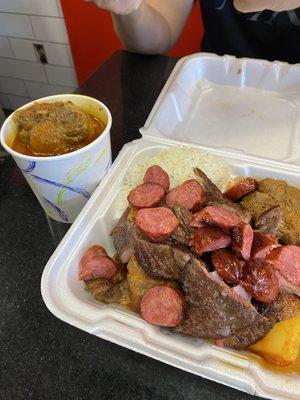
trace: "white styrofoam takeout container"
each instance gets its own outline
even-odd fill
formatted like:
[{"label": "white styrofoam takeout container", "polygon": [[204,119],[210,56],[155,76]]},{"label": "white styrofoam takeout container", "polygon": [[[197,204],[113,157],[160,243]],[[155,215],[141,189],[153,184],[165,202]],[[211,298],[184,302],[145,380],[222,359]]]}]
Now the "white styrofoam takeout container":
[{"label": "white styrofoam takeout container", "polygon": [[48,262],[42,277],[41,287],[43,299],[51,312],[66,322],[90,333],[174,366],[249,393],[273,399],[299,399],[300,387],[299,376],[273,372],[261,367],[254,357],[246,353],[216,347],[208,341],[171,334],[142,320],[139,315],[118,305],[107,305],[96,302],[84,289],[84,284],[78,280],[78,266],[81,255],[92,244],[99,243],[106,247],[110,254],[114,253],[110,232],[123,212],[116,207],[123,178],[131,166],[163,149],[178,145],[205,149],[224,158],[232,167],[233,175],[284,179],[291,184],[300,186],[300,65],[291,66],[284,63],[235,58],[230,56],[221,57],[203,53],[187,57],[178,62],[141,131],[143,138],[125,145],[102,182]]}]

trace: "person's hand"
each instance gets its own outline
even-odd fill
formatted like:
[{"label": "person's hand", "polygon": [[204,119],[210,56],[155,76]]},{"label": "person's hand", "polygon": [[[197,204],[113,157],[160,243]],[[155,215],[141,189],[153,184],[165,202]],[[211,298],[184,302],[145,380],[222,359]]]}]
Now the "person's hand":
[{"label": "person's hand", "polygon": [[242,12],[253,12],[262,11],[266,9],[279,12],[294,9],[300,7],[300,0],[234,0],[234,7],[238,10]]},{"label": "person's hand", "polygon": [[93,2],[99,7],[106,10],[119,15],[127,15],[132,13],[132,12],[137,10],[143,2],[143,0],[84,0]]}]

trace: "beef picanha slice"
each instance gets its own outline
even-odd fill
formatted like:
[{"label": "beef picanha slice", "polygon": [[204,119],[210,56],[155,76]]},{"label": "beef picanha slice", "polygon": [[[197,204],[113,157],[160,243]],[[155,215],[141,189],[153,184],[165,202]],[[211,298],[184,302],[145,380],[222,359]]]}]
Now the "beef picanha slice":
[{"label": "beef picanha slice", "polygon": [[133,244],[137,260],[147,274],[155,278],[178,279],[181,271],[192,255],[188,250],[182,247],[166,243],[154,243],[144,239],[136,230],[133,236]]},{"label": "beef picanha slice", "polygon": [[171,238],[183,245],[188,246],[194,234],[196,229],[192,227],[189,225],[191,221],[193,218],[193,214],[185,207],[177,203],[176,202],[172,209],[175,215],[178,219],[180,221],[180,225],[177,229],[172,235]]},{"label": "beef picanha slice", "polygon": [[274,324],[266,318],[258,315],[257,320],[251,325],[228,337],[217,342],[219,345],[236,349],[241,350],[246,348],[255,343],[267,335],[270,330]]},{"label": "beef picanha slice", "polygon": [[121,263],[127,263],[134,251],[132,240],[131,231],[134,225],[133,222],[129,222],[127,218],[130,212],[130,208],[128,207],[123,214],[119,220],[112,233],[113,241],[114,246],[116,250]]},{"label": "beef picanha slice", "polygon": [[277,205],[272,207],[261,213],[259,217],[257,219],[255,224],[255,228],[261,232],[274,236],[277,236],[279,229],[283,222],[283,216],[281,208],[279,205]]},{"label": "beef picanha slice", "polygon": [[194,172],[198,179],[201,185],[205,192],[205,202],[204,200],[205,205],[218,206],[222,206],[235,213],[241,220],[245,222],[249,222],[249,214],[247,210],[239,203],[235,203],[223,195],[221,191],[207,176],[203,171],[198,168],[194,168]]},{"label": "beef picanha slice", "polygon": [[234,334],[263,319],[252,305],[242,297],[232,291],[230,287],[223,282],[214,278],[214,276],[207,271],[205,263],[196,258],[192,257],[183,270],[181,274],[180,279],[187,303],[187,317],[176,329],[177,332],[197,337],[208,338],[224,338]]},{"label": "beef picanha slice", "polygon": [[273,322],[278,322],[295,317],[296,315],[300,313],[300,298],[293,294],[286,291],[281,291],[279,295],[276,300],[268,304],[253,300],[253,304],[260,314],[264,316],[268,319]]}]

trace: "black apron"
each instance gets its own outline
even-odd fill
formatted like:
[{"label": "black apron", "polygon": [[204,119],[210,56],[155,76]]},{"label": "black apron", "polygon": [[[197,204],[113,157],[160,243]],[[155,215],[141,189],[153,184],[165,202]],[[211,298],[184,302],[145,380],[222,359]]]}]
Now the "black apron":
[{"label": "black apron", "polygon": [[239,57],[247,57],[271,60],[276,60],[285,61],[291,63],[296,63],[300,62],[300,8],[289,11],[279,12],[266,11],[251,13],[240,13],[234,8],[232,0],[200,0],[203,18],[205,33],[202,43],[202,51],[210,52],[222,55],[227,54]]}]

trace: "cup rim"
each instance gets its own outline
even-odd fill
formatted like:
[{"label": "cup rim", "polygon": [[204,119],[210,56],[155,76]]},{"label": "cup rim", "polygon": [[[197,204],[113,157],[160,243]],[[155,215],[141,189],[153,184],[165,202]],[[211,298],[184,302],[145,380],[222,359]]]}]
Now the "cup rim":
[{"label": "cup rim", "polygon": [[[110,131],[112,123],[112,117],[110,112],[107,106],[99,100],[92,97],[80,94],[60,94],[48,96],[34,100],[22,106],[17,109],[10,115],[6,119],[1,128],[0,133],[0,141],[5,150],[14,157],[28,161],[56,161],[64,160],[75,155],[82,153],[98,144],[99,142],[103,141],[105,137]],[[95,102],[104,109],[107,115],[108,119],[106,126],[104,130],[99,137],[92,142],[85,146],[79,149],[65,154],[53,156],[31,156],[25,155],[14,150],[5,143],[4,134],[7,127],[16,112],[20,110],[25,109],[37,102],[45,102],[48,100],[53,100],[57,98],[57,102],[62,97],[67,97],[70,96],[70,101],[72,97],[80,97],[89,99],[89,101]]]}]

